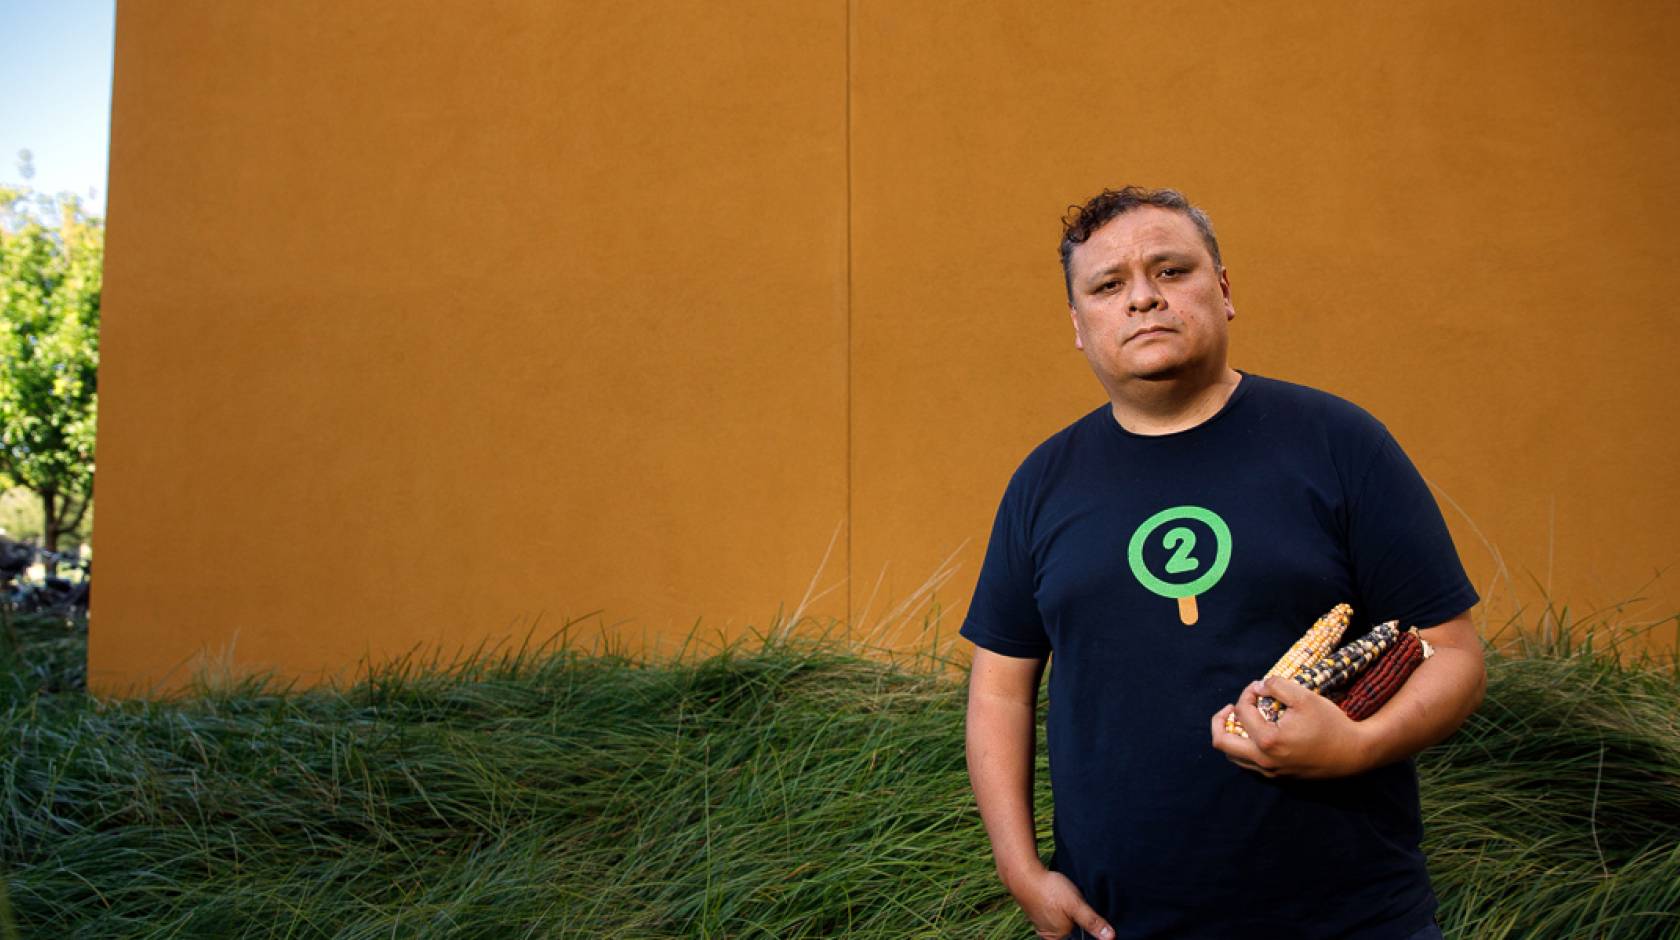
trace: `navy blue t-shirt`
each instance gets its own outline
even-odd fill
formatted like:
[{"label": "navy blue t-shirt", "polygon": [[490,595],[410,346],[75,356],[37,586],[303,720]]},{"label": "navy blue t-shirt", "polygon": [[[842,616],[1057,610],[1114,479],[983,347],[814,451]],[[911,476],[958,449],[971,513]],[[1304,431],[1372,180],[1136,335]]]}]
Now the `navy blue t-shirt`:
[{"label": "navy blue t-shirt", "polygon": [[1422,833],[1414,762],[1406,760],[1353,777],[1320,781],[1269,779],[1236,766],[1209,744],[1210,718],[1271,666],[1318,617],[1344,601],[1355,608],[1347,640],[1385,619],[1429,628],[1465,612],[1478,601],[1427,485],[1383,425],[1358,407],[1325,392],[1245,373],[1220,412],[1198,426],[1171,434],[1145,437],[1122,429],[1106,403],[1038,446],[1013,475],[1002,500],[972,603],[960,633],[977,645],[1008,656],[1050,658],[1047,734],[1055,815],[1053,868],[1067,875],[1123,938],[1176,937],[1404,938],[1429,922],[1436,905],[1419,845]]}]

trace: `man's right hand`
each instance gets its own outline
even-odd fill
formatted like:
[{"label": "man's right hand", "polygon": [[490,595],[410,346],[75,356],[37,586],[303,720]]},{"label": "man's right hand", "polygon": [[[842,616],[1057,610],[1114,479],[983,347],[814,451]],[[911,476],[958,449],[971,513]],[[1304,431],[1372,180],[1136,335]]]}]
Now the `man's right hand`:
[{"label": "man's right hand", "polygon": [[1062,873],[1042,869],[1010,885],[1012,893],[1041,940],[1061,940],[1071,934],[1076,924],[1088,934],[1101,940],[1110,940],[1115,935],[1109,924],[1088,905],[1076,886]]},{"label": "man's right hand", "polygon": [[992,844],[998,875],[1029,919],[1042,940],[1062,940],[1078,925],[1097,940],[1110,940],[1115,934],[1086,902],[1076,886],[1064,876],[1046,869],[1039,857],[1032,811],[1034,750],[1036,737],[1035,702],[1046,659],[1005,655],[977,647],[971,671],[966,736],[967,760],[976,800]]}]

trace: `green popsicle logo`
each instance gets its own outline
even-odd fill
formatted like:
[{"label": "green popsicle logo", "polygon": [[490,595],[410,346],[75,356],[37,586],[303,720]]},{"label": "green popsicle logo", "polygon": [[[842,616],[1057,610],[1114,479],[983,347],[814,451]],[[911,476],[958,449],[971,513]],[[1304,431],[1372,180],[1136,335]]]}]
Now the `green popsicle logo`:
[{"label": "green popsicle logo", "polygon": [[[1230,530],[1222,518],[1210,510],[1199,506],[1185,505],[1165,509],[1146,519],[1133,533],[1128,544],[1128,560],[1132,573],[1145,588],[1160,596],[1177,600],[1180,619],[1186,626],[1195,624],[1199,617],[1196,597],[1207,592],[1221,579],[1229,564],[1232,547]],[[1149,570],[1143,554],[1152,541],[1170,553],[1163,566],[1164,574],[1172,576],[1189,574],[1200,570],[1201,574],[1188,581],[1168,581]],[[1170,524],[1185,521],[1200,522],[1210,530],[1215,542],[1211,562],[1206,562],[1207,552],[1205,546],[1198,551],[1198,536],[1196,530],[1188,526]],[[1156,540],[1157,531],[1169,526],[1160,535]]]}]

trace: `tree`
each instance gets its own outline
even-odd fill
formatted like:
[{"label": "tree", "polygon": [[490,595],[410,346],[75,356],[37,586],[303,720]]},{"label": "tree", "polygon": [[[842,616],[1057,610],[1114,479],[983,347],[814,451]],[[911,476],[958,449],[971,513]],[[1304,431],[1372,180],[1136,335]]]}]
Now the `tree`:
[{"label": "tree", "polygon": [[98,333],[103,259],[103,222],[85,214],[75,196],[40,197],[27,188],[0,186],[0,473],[12,485],[28,488],[40,498],[43,512],[43,547],[56,553],[59,538],[79,524],[92,502],[97,398]]}]

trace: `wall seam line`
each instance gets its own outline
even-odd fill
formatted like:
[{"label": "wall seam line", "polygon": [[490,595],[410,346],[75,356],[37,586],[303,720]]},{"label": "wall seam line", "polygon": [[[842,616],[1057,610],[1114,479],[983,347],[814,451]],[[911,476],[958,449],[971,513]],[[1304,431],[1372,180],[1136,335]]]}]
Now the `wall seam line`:
[{"label": "wall seam line", "polygon": [[853,368],[853,259],[852,120],[852,92],[853,0],[845,0],[844,123],[845,173],[845,196],[846,204],[845,227],[846,250],[845,265],[846,274],[845,311],[846,440],[845,559],[846,621],[849,629],[856,626],[853,622],[854,558],[852,549],[854,525],[853,506],[854,477]]}]

